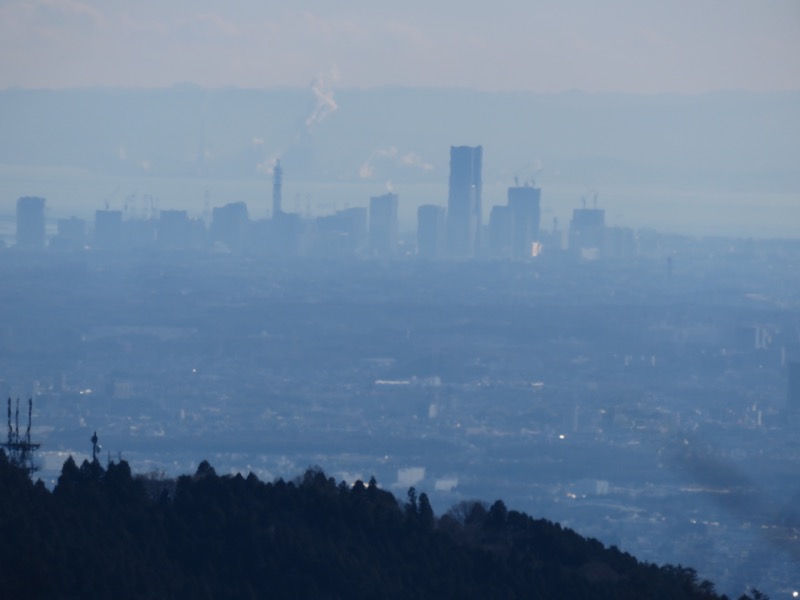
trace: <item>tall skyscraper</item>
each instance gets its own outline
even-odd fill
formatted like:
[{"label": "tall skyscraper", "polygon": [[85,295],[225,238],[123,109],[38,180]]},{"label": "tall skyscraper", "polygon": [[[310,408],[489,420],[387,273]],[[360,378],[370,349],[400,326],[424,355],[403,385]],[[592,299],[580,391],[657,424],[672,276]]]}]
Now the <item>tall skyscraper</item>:
[{"label": "tall skyscraper", "polygon": [[389,257],[394,256],[397,250],[398,232],[398,194],[388,193],[370,199],[369,218],[369,241],[372,254],[379,257]]},{"label": "tall skyscraper", "polygon": [[605,219],[605,210],[593,208],[574,209],[569,232],[569,250],[579,256],[597,257],[604,247]]},{"label": "tall skyscraper", "polygon": [[38,197],[21,197],[17,200],[16,211],[16,243],[17,247],[31,250],[39,250],[44,248],[45,244],[45,218],[44,213],[45,199]]},{"label": "tall skyscraper", "polygon": [[423,205],[418,208],[417,215],[417,241],[418,257],[428,259],[435,259],[439,258],[443,255],[444,249],[446,225],[446,212],[444,207],[433,205]]},{"label": "tall skyscraper", "polygon": [[447,213],[447,244],[448,254],[452,257],[469,257],[474,255],[481,242],[481,229],[482,147],[457,146],[450,149],[450,164],[449,191]]},{"label": "tall skyscraper", "polygon": [[532,256],[532,247],[534,242],[539,240],[541,189],[529,185],[512,187],[508,188],[508,203],[512,216],[512,237],[511,242],[512,254],[514,258],[528,258]]}]

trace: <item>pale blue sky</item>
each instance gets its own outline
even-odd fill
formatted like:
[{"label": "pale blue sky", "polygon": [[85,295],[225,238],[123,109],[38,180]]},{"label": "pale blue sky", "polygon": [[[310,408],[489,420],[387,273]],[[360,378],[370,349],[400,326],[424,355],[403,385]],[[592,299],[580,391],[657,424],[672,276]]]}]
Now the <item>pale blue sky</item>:
[{"label": "pale blue sky", "polygon": [[163,86],[187,81],[209,87],[232,85],[243,87],[304,86],[321,77],[327,85],[346,87],[402,86],[450,86],[489,90],[660,92],[699,93],[718,90],[800,90],[800,3],[796,0],[610,0],[465,2],[450,0],[407,0],[393,4],[358,0],[291,2],[184,0],[0,0],[0,87]]}]

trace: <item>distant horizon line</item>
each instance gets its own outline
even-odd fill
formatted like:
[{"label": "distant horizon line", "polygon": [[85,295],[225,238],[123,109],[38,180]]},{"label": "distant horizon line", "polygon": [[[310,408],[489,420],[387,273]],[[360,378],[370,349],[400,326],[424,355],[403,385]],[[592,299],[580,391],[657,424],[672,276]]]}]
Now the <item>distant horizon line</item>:
[{"label": "distant horizon line", "polygon": [[[547,97],[548,96],[593,96],[682,97],[699,97],[733,95],[767,96],[772,95],[800,95],[800,88],[774,89],[770,90],[722,89],[699,91],[640,91],[588,90],[573,87],[557,91],[540,91],[524,89],[503,89],[491,90],[461,86],[410,85],[402,84],[381,84],[365,86],[333,86],[337,93],[346,92],[409,91],[419,91],[461,93],[485,95],[514,95]],[[304,86],[283,84],[264,86],[245,86],[233,84],[207,85],[191,82],[174,82],[176,83],[146,86],[99,84],[51,87],[8,85],[0,88],[0,93],[13,92],[64,92],[87,91],[140,92],[188,89],[202,91],[288,92],[306,92],[312,87],[313,81]]]}]

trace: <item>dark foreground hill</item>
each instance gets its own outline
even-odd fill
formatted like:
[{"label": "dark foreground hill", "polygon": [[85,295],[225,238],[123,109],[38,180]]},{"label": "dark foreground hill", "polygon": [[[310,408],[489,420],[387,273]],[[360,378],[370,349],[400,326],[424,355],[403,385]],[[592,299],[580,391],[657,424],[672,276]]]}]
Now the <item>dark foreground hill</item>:
[{"label": "dark foreground hill", "polygon": [[319,470],[310,470],[293,482],[262,483],[254,476],[219,477],[208,463],[202,463],[195,475],[169,480],[133,476],[127,462],[111,463],[104,469],[97,461],[79,466],[69,457],[53,493],[12,464],[0,452],[0,577],[3,597],[38,598],[584,598],[642,599],[719,598],[709,582],[699,582],[693,569],[640,563],[633,557],[550,522],[507,510],[500,500],[488,507],[480,503],[462,504],[437,520],[424,493],[418,496],[412,488],[403,504],[373,482],[349,486],[327,477]]}]

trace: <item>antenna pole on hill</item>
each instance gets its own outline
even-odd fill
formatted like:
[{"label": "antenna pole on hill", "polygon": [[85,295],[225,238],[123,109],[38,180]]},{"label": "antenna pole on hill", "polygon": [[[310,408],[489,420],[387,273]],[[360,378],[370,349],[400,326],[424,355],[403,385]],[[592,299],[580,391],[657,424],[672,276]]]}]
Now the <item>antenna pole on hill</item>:
[{"label": "antenna pole on hill", "polygon": [[10,463],[23,470],[30,476],[39,469],[34,462],[34,453],[40,446],[40,444],[31,442],[32,399],[29,399],[28,405],[28,424],[24,436],[20,436],[19,427],[19,398],[16,402],[15,419],[13,426],[12,423],[11,399],[9,396],[7,413],[8,417],[8,430],[7,441],[0,446],[6,450]]},{"label": "antenna pole on hill", "polygon": [[101,447],[98,443],[98,437],[96,431],[95,431],[90,441],[92,442],[92,461],[93,463],[97,461],[97,455],[101,448]]}]

